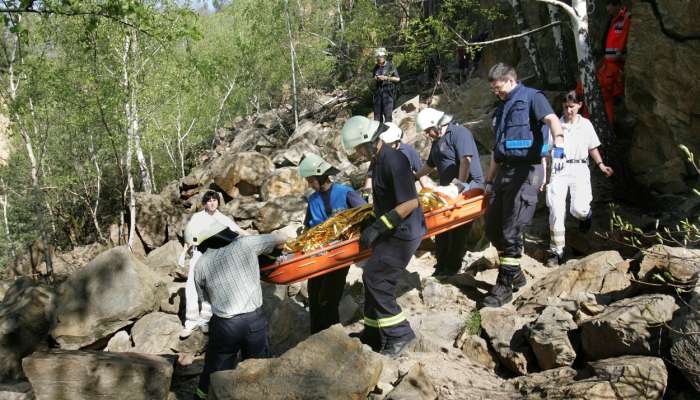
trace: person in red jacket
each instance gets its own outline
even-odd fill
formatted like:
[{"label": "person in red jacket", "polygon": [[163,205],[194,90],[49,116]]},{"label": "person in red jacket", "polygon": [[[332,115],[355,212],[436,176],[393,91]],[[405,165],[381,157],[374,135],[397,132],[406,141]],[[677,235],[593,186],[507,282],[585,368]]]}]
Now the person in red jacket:
[{"label": "person in red jacket", "polygon": [[597,73],[598,78],[608,117],[612,124],[614,121],[614,106],[616,101],[624,95],[624,81],[623,74],[627,41],[630,28],[631,19],[631,15],[626,7],[622,5],[621,0],[608,0],[607,5],[607,11],[611,18],[605,42],[605,53],[603,61]]}]

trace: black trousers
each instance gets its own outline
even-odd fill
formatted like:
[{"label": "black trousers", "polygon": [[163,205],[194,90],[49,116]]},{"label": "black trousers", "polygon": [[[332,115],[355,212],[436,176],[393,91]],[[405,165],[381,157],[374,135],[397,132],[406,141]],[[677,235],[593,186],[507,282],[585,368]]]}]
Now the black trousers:
[{"label": "black trousers", "polygon": [[373,253],[364,265],[362,276],[365,290],[364,323],[368,336],[375,336],[379,341],[379,345],[407,339],[416,336],[396,300],[396,287],[399,280],[408,263],[420,244],[420,238],[409,241],[389,237],[379,239],[373,247]]},{"label": "black trousers", "polygon": [[467,250],[467,238],[471,229],[471,223],[469,223],[435,236],[437,264],[434,271],[438,275],[453,275],[457,273],[461,267],[463,259]]},{"label": "black trousers", "polygon": [[261,307],[255,311],[237,315],[231,318],[221,318],[215,315],[211,319],[209,323],[209,341],[205,356],[205,366],[200,378],[195,398],[202,398],[202,394],[208,394],[211,374],[218,371],[234,369],[237,364],[239,350],[241,354],[241,360],[252,358],[268,358],[270,354],[267,332],[267,322],[264,318]]},{"label": "black trousers", "polygon": [[519,165],[500,165],[499,171],[493,184],[493,191],[489,199],[489,206],[486,213],[486,233],[488,238],[498,251],[501,257],[520,258],[522,253],[523,245],[523,230],[532,220],[536,207],[540,187],[543,181],[544,171],[542,164],[523,164]]},{"label": "black trousers", "polygon": [[342,268],[330,273],[309,279],[308,284],[309,305],[310,313],[310,330],[311,334],[324,330],[333,325],[339,323],[339,312],[338,307],[342,297],[349,268]]},{"label": "black trousers", "polygon": [[375,93],[373,100],[373,104],[374,120],[386,123],[387,122],[392,122],[392,114],[394,107],[394,100],[393,95],[389,89],[385,88],[379,88]]}]

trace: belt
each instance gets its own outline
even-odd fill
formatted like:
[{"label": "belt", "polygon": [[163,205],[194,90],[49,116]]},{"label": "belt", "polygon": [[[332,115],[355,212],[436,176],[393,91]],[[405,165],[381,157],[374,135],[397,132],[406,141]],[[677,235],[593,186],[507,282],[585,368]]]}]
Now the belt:
[{"label": "belt", "polygon": [[579,163],[586,163],[589,161],[586,159],[568,159],[567,158],[566,163],[574,163],[572,164]]}]

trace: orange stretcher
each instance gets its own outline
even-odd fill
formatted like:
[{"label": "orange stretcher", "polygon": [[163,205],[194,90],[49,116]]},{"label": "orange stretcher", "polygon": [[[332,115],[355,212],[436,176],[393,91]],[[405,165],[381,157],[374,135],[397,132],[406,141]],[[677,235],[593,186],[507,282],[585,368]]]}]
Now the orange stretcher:
[{"label": "orange stretcher", "polygon": [[[371,249],[360,249],[359,238],[355,237],[351,239],[334,243],[320,249],[306,253],[296,253],[280,262],[261,268],[261,279],[269,283],[282,284],[288,284],[305,280],[331,272],[367,258],[371,255]],[[425,218],[427,231],[423,238],[425,239],[471,222],[485,213],[487,204],[486,197],[481,189],[473,189],[463,193],[444,207],[425,213]]]}]

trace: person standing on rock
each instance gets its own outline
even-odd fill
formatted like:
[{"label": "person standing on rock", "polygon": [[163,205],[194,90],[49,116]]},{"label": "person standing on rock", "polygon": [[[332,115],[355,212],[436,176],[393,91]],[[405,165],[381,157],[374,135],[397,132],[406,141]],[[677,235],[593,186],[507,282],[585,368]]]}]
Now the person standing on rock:
[{"label": "person standing on rock", "polygon": [[[384,130],[378,137],[386,144],[399,151],[405,155],[409,161],[410,167],[414,174],[418,173],[423,167],[424,164],[415,148],[409,144],[400,142],[404,135],[402,129],[392,122],[384,123]],[[369,169],[363,190],[371,191],[372,185],[372,171]],[[433,185],[432,181],[426,175],[418,179],[422,187],[432,187]],[[379,128],[381,131],[382,127]]]},{"label": "person standing on rock", "polygon": [[186,242],[196,247],[201,254],[193,272],[196,290],[199,297],[210,304],[213,315],[209,323],[209,340],[205,356],[205,365],[195,393],[195,399],[207,399],[211,374],[217,371],[235,368],[239,350],[243,360],[250,358],[264,358],[270,356],[266,322],[262,312],[262,294],[258,256],[272,251],[293,236],[292,226],[267,235],[241,236],[219,221],[206,221],[202,219],[194,219],[186,226],[185,235]]},{"label": "person standing on rock", "polygon": [[397,86],[396,85],[400,80],[398,71],[391,61],[386,60],[387,54],[386,49],[382,47],[375,50],[376,63],[373,69],[373,78],[376,83],[376,89],[373,100],[374,120],[382,122],[391,122]]},{"label": "person standing on rock", "polygon": [[[478,150],[472,134],[468,129],[452,121],[452,116],[432,108],[426,108],[418,113],[416,120],[416,130],[429,136],[433,141],[426,165],[416,174],[419,178],[426,175],[437,167],[439,176],[439,185],[444,186],[455,184],[460,192],[474,188],[484,189],[484,180]],[[460,270],[463,258],[467,251],[466,242],[472,224],[467,224],[435,236],[437,262],[434,275],[454,275]]]},{"label": "person standing on rock", "polygon": [[[305,179],[314,192],[309,198],[304,225],[305,229],[311,228],[323,222],[338,212],[347,209],[361,206],[366,204],[362,196],[351,187],[330,181],[330,176],[340,172],[319,156],[315,154],[305,154],[299,165],[299,175]],[[349,266],[308,280],[308,288],[310,319],[310,330],[312,335],[340,322],[338,307],[342,297]]]},{"label": "person standing on rock", "polygon": [[[186,319],[184,327],[180,334],[180,338],[186,338],[196,329],[201,329],[205,334],[208,330],[208,322],[211,317],[211,309],[209,303],[202,301],[200,311],[200,303],[194,283],[194,267],[202,253],[195,248],[193,248],[188,271],[188,275],[185,290],[186,312]],[[196,213],[191,217],[190,223],[194,223],[198,225],[219,224],[227,227],[233,231],[241,235],[247,235],[247,232],[242,229],[229,217],[218,211],[219,201],[221,197],[219,193],[210,190],[205,193],[202,198],[202,202],[203,210]],[[180,258],[180,265],[184,267],[184,256],[187,250],[186,247]]]},{"label": "person standing on rock", "polygon": [[398,356],[415,340],[416,336],[396,300],[396,286],[402,274],[419,245],[426,228],[423,214],[415,187],[415,176],[411,170],[409,161],[401,152],[385,144],[379,137],[379,123],[362,116],[354,116],[347,121],[342,130],[341,135],[344,148],[349,153],[356,152],[360,157],[371,161],[373,206],[376,221],[362,231],[360,241],[362,248],[372,248],[372,254],[364,265],[362,277],[365,291],[364,312],[364,330],[360,335],[361,340],[383,355]]},{"label": "person standing on rock", "polygon": [[583,98],[575,91],[571,91],[566,96],[563,106],[564,114],[561,118],[565,144],[565,152],[569,157],[563,170],[559,172],[553,172],[546,193],[547,205],[550,210],[549,220],[550,230],[550,250],[551,254],[547,262],[548,267],[558,266],[564,259],[566,206],[566,197],[570,194],[570,213],[579,221],[579,230],[585,233],[590,229],[592,218],[591,206],[592,194],[588,156],[592,158],[602,173],[609,177],[613,174],[613,170],[604,164],[598,148],[601,145],[593,126],[589,120],[579,115],[579,111],[583,105]]},{"label": "person standing on rock", "polygon": [[492,92],[502,101],[494,113],[493,123],[496,139],[486,179],[486,192],[490,194],[486,217],[486,234],[499,253],[499,271],[496,283],[487,297],[483,301],[484,307],[500,307],[512,300],[512,290],[526,285],[526,279],[520,267],[520,262],[523,249],[523,231],[534,215],[539,193],[543,188],[545,176],[542,160],[547,148],[546,132],[543,128],[546,123],[553,138],[552,168],[556,173],[565,166],[564,139],[560,122],[542,92],[528,87],[517,81],[517,73],[513,67],[499,62],[490,69],[488,76]]}]

